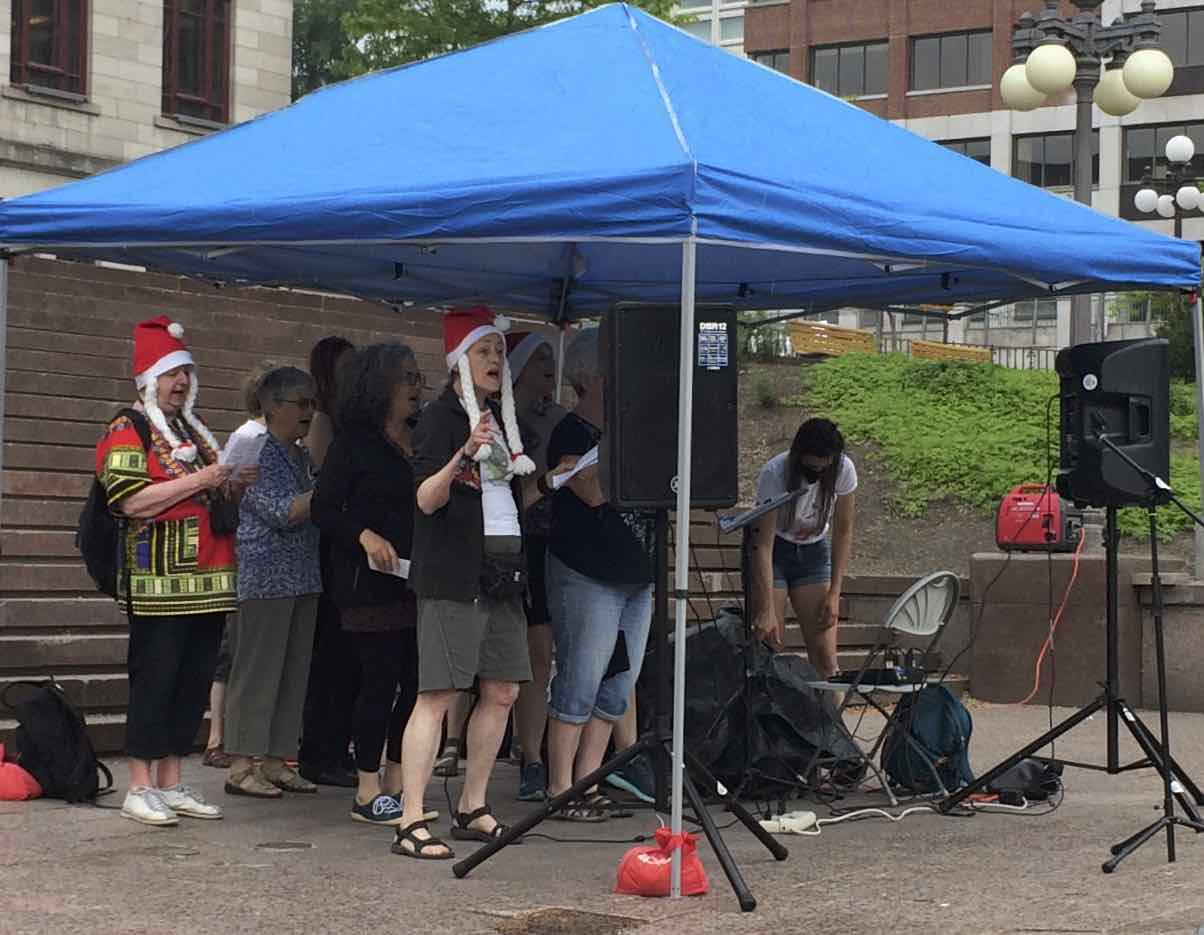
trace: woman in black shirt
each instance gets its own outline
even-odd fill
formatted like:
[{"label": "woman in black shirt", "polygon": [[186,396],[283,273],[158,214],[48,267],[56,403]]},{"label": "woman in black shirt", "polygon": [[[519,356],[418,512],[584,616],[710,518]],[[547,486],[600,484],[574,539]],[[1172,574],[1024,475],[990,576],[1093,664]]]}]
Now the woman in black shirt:
[{"label": "woman in black shirt", "polygon": [[[580,472],[553,496],[553,520],[547,560],[547,593],[555,646],[555,675],[551,683],[549,701],[549,797],[565,792],[575,779],[600,767],[615,723],[624,716],[640,667],[651,623],[653,573],[648,553],[636,530],[642,523],[636,516],[619,512],[610,504],[594,466]],[[557,464],[569,456],[582,456],[597,444],[603,432],[603,378],[600,372],[597,328],[578,333],[565,356],[565,374],[578,396],[577,407],[554,428],[548,444],[548,464]],[[568,820],[599,821],[606,816],[598,801],[586,800],[572,804],[557,816]]]},{"label": "woman in black shirt", "polygon": [[[352,820],[395,826],[401,821],[401,735],[417,694],[416,600],[406,583],[414,519],[413,474],[408,457],[411,453],[409,419],[417,413],[422,380],[413,352],[405,344],[377,344],[360,350],[345,366],[338,399],[339,432],[328,449],[311,508],[314,521],[331,543],[326,592],[339,608],[342,628],[351,635],[361,663],[361,679],[352,717],[358,787],[351,811]],[[382,783],[380,776],[381,755],[387,741],[387,762]]]}]

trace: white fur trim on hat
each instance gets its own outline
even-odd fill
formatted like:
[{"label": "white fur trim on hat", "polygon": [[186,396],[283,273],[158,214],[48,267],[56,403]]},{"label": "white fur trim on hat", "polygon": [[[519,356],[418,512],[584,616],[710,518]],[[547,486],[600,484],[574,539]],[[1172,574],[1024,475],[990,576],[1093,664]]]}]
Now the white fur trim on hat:
[{"label": "white fur trim on hat", "polygon": [[547,345],[551,350],[553,346],[551,342],[544,334],[537,332],[530,332],[509,352],[508,359],[512,373],[516,378],[520,378],[525,368],[534,354],[542,345]]},{"label": "white fur trim on hat", "polygon": [[162,357],[141,374],[134,375],[136,386],[140,389],[155,380],[159,376],[178,367],[188,365],[196,365],[192,356],[188,350],[176,350]]}]

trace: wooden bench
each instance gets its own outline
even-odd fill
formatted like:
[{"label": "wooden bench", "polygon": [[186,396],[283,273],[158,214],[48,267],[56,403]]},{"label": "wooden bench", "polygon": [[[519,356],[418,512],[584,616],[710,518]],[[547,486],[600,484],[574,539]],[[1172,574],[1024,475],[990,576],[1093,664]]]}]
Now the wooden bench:
[{"label": "wooden bench", "polygon": [[796,321],[789,322],[788,328],[793,354],[797,356],[815,355],[838,356],[852,352],[874,353],[876,349],[875,336],[872,331],[860,329],[843,327],[821,322]]},{"label": "wooden bench", "polygon": [[978,346],[949,344],[919,340],[912,340],[911,345],[911,356],[918,359],[931,360],[944,360],[974,362],[992,362],[991,348]]}]

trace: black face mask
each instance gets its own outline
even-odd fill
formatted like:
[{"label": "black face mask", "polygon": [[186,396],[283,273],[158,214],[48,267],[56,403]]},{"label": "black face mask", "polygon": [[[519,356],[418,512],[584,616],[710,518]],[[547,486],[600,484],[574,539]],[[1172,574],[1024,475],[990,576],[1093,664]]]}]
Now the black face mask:
[{"label": "black face mask", "polygon": [[813,484],[819,481],[824,472],[821,470],[817,470],[806,465],[800,465],[800,473],[802,478],[809,484]]}]

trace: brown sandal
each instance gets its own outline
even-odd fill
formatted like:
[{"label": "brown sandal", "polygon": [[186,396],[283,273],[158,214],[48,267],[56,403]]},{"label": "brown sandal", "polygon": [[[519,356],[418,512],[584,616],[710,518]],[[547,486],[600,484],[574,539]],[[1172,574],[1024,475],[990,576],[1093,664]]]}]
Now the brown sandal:
[{"label": "brown sandal", "polygon": [[239,775],[229,774],[223,790],[229,795],[244,796],[265,799],[280,799],[283,795],[282,791],[262,776],[257,768],[251,767]]},{"label": "brown sandal", "polygon": [[232,763],[233,757],[224,751],[222,744],[215,747],[207,747],[202,758],[202,765],[220,769],[228,769]]}]

